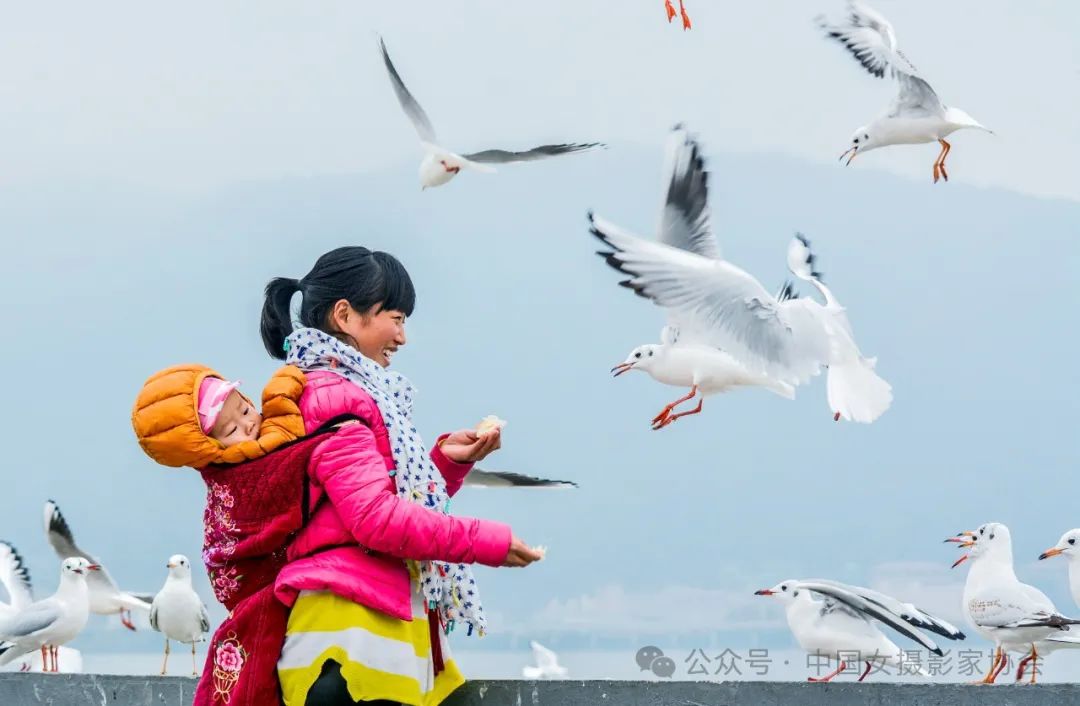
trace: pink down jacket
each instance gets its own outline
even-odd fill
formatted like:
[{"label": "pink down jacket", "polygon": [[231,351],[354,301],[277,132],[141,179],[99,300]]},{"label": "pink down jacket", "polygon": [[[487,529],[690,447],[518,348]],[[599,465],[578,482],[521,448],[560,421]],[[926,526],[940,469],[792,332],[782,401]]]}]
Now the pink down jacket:
[{"label": "pink down jacket", "polygon": [[[308,472],[314,514],[289,547],[288,562],[277,578],[275,592],[280,600],[291,607],[300,590],[327,590],[396,618],[411,620],[410,579],[404,559],[475,563],[498,567],[505,559],[512,539],[509,525],[493,521],[444,515],[397,497],[393,479],[388,473],[394,466],[389,438],[375,401],[356,384],[330,371],[310,372],[299,405],[308,433],[340,415],[349,414],[364,419],[364,423],[347,425],[331,436],[312,453]],[[431,451],[431,459],[443,475],[450,496],[459,489],[472,464],[458,464],[445,457],[436,444]]]}]

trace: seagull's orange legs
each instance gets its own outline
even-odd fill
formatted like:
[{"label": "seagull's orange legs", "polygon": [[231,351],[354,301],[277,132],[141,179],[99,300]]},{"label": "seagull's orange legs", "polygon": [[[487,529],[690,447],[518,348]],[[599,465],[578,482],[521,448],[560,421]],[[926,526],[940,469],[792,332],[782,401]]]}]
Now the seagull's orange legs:
[{"label": "seagull's orange legs", "polygon": [[840,661],[838,668],[834,671],[824,677],[819,678],[809,677],[808,682],[826,683],[832,680],[836,676],[846,669],[846,664],[844,661]]},{"label": "seagull's orange legs", "polygon": [[676,14],[676,11],[671,1],[672,0],[665,0],[665,8],[667,15],[668,22],[670,23]]},{"label": "seagull's orange legs", "polygon": [[[693,385],[689,393],[684,396],[665,406],[660,413],[655,416],[652,421],[654,430],[660,428],[670,422],[670,412],[678,405],[693,398],[697,393],[698,389],[697,385]],[[700,403],[698,410],[700,412]]]},{"label": "seagull's orange legs", "polygon": [[948,154],[951,149],[951,145],[943,139],[939,139],[942,149],[934,163],[933,168],[933,180],[936,184],[941,176],[948,182],[948,175],[945,168],[945,160]]},{"label": "seagull's orange legs", "polygon": [[684,31],[692,28],[691,20],[686,12],[684,7],[683,0],[679,0],[680,12],[681,17]]},{"label": "seagull's orange legs", "polygon": [[[678,13],[681,17],[683,27],[684,31],[692,28],[692,23],[685,9],[683,0],[679,0],[679,9]],[[674,19],[676,12],[671,0],[665,0],[664,6],[666,11],[667,17],[669,23]]]},{"label": "seagull's orange legs", "polygon": [[1026,664],[1031,663],[1032,669],[1030,684],[1036,684],[1036,677],[1038,669],[1037,662],[1038,655],[1036,647],[1033,643],[1032,648],[1028,655],[1020,661],[1017,673],[1016,682],[1022,681],[1025,670]]},{"label": "seagull's orange legs", "polygon": [[661,421],[654,423],[653,429],[656,430],[667,426],[679,418],[699,413],[702,411],[703,402],[703,398],[700,398],[696,407],[691,410],[664,417]]},{"label": "seagull's orange legs", "polygon": [[1007,661],[1007,658],[999,646],[995,649],[994,656],[992,663],[988,672],[983,679],[972,682],[969,684],[993,684],[996,677],[1000,670],[998,668],[1000,663]]}]

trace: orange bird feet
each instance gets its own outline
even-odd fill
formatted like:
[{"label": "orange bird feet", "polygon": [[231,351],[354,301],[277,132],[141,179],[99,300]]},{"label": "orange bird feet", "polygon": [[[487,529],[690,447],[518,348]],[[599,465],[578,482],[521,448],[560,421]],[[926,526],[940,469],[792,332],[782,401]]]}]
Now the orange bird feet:
[{"label": "orange bird feet", "polygon": [[692,24],[683,4],[683,0],[680,0],[680,13],[683,25],[684,31],[688,30],[692,28]]}]

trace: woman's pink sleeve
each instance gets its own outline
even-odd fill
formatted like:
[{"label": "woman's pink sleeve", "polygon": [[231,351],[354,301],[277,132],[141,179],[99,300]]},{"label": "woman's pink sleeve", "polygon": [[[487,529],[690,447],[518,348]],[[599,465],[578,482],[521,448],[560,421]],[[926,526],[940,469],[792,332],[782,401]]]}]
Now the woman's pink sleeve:
[{"label": "woman's pink sleeve", "polygon": [[310,464],[312,475],[323,488],[339,515],[358,543],[365,547],[405,559],[474,563],[496,566],[502,565],[509,550],[511,535],[510,526],[494,521],[450,516],[423,507],[394,493],[382,455],[378,451],[374,435],[366,425],[354,424],[342,428],[316,449]]}]

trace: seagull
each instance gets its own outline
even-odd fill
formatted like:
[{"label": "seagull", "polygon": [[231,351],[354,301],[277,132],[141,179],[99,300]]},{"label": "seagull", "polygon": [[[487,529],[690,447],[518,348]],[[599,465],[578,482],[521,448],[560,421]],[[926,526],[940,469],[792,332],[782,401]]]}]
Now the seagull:
[{"label": "seagull", "polygon": [[489,165],[531,161],[588,150],[597,147],[603,147],[602,143],[569,143],[544,145],[518,152],[498,149],[492,149],[466,154],[457,154],[440,146],[433,127],[426,113],[406,87],[390,58],[384,41],[380,38],[380,46],[384,62],[399,102],[419,135],[425,154],[419,169],[420,182],[423,189],[440,186],[448,182],[464,168],[482,172],[496,172],[495,168]]},{"label": "seagull", "polygon": [[10,617],[0,620],[0,641],[5,642],[0,647],[0,666],[36,649],[41,649],[43,671],[58,672],[58,647],[74,639],[86,625],[89,616],[88,593],[86,572],[100,569],[82,557],[69,557],[62,562],[60,583],[57,592],[48,598],[29,604]]},{"label": "seagull", "polygon": [[530,646],[537,666],[525,666],[522,670],[523,677],[527,679],[555,679],[565,677],[568,672],[566,668],[559,665],[556,653],[535,641],[530,641]]},{"label": "seagull", "polygon": [[[828,366],[827,395],[833,418],[865,423],[873,422],[892,404],[891,386],[874,372],[876,359],[862,356],[844,309],[814,269],[815,258],[805,237],[798,233],[789,244],[787,255],[789,271],[818,290],[826,304],[796,296],[788,284],[774,297],[754,277],[723,258],[710,224],[705,174],[698,166],[690,169],[701,174],[680,181],[680,166],[676,166],[660,228],[660,242],[651,242],[628,233],[589,212],[590,232],[611,249],[597,252],[613,268],[631,277],[619,283],[668,310],[668,328],[677,332],[667,337],[666,345],[698,344],[717,349],[752,373],[795,386],[818,374],[822,366]],[[662,423],[671,410],[664,410],[655,420]],[[690,399],[699,391],[691,386],[691,394],[672,405]],[[687,163],[693,163],[693,148],[688,153]]]},{"label": "seagull", "polygon": [[[65,646],[59,646],[52,657],[50,657],[50,662],[54,667],[54,671],[72,674],[82,673],[84,669],[82,654],[79,650]],[[22,672],[45,671],[42,652],[34,650],[29,653],[25,654],[9,663],[0,667],[0,672]],[[4,646],[0,646],[1,651]]]},{"label": "seagull", "polygon": [[198,675],[195,643],[203,640],[210,627],[207,609],[192,586],[190,561],[183,555],[178,554],[170,557],[167,565],[168,575],[161,591],[154,597],[150,611],[150,623],[152,628],[164,634],[165,638],[165,648],[161,674],[167,674],[167,662],[170,651],[169,640],[191,644],[193,664],[193,677]]},{"label": "seagull", "polygon": [[44,507],[44,520],[46,535],[51,546],[60,557],[77,556],[86,558],[90,563],[99,566],[99,570],[87,577],[90,595],[90,612],[100,615],[120,614],[122,624],[130,630],[136,630],[129,614],[133,610],[149,611],[153,595],[134,594],[121,591],[115,581],[96,559],[76,545],[70,528],[55,501],[49,500]]},{"label": "seagull", "polygon": [[1077,546],[1080,541],[1080,528],[1070,530],[1064,534],[1055,546],[1040,554],[1039,559],[1043,560],[1060,555],[1065,557],[1068,561],[1068,572],[1070,591],[1074,601],[1080,608],[1080,547]]},{"label": "seagull", "polygon": [[31,577],[24,560],[13,545],[5,541],[0,541],[0,582],[3,586],[8,598],[8,603],[0,601],[0,620],[6,619],[17,613],[33,602]]},{"label": "seagull", "polygon": [[898,94],[886,111],[867,125],[856,130],[852,137],[852,145],[840,158],[848,157],[847,165],[858,155],[880,147],[899,144],[940,143],[941,150],[933,165],[933,180],[936,184],[940,178],[949,179],[944,162],[952,146],[944,139],[959,129],[971,128],[993,133],[961,109],[944,106],[933,89],[899,49],[893,27],[882,15],[858,0],[848,0],[849,15],[845,23],[831,24],[820,16],[816,20],[828,37],[842,43],[869,73],[881,79],[887,71],[897,80]]},{"label": "seagull", "polygon": [[[31,576],[22,557],[13,545],[0,540],[0,581],[7,594],[9,603],[0,602],[0,620],[11,617],[33,602]],[[79,651],[65,646],[60,646],[57,652],[57,668],[67,673],[77,673],[82,671],[82,659]],[[44,670],[44,663],[41,656],[36,650],[23,657],[22,661],[12,661],[4,671],[23,671]]]},{"label": "seagull", "polygon": [[[691,29],[692,27],[691,21],[685,9],[683,0],[679,0],[679,14],[680,14],[684,31]],[[665,8],[669,25],[676,15],[676,11],[671,1],[672,0],[665,0]]]},{"label": "seagull", "polygon": [[[708,342],[708,337],[695,329],[693,318],[681,322],[675,311],[669,311],[668,323],[661,331],[661,344],[647,344],[634,348],[624,361],[610,369],[615,378],[632,370],[642,370],[660,383],[691,389],[688,394],[667,405],[652,420],[653,429],[660,429],[680,418],[702,412],[703,398],[739,387],[760,386],[788,399],[794,398],[794,386],[748,370],[725,351]],[[719,259],[719,249],[711,230],[707,188],[708,177],[697,141],[680,125],[676,125],[668,142],[669,180],[658,235],[659,242],[713,259]],[[697,397],[698,405],[689,411],[672,413],[677,406]],[[783,297],[790,297],[793,290],[788,287]]]},{"label": "seagull", "polygon": [[1020,582],[1014,571],[1010,529],[1002,523],[990,522],[973,531],[966,531],[945,540],[971,550],[954,562],[953,568],[970,559],[971,563],[963,593],[964,610],[967,620],[982,637],[995,643],[995,656],[990,669],[980,683],[992,684],[1007,665],[1009,651],[1026,654],[1025,662],[1037,659],[1041,648],[1048,640],[1062,646],[1061,633],[1080,622],[1060,614],[1049,598],[1037,588]]},{"label": "seagull", "polygon": [[[756,591],[755,595],[777,597],[784,605],[789,626],[800,646],[809,653],[835,656],[839,665],[835,671],[821,678],[808,678],[812,682],[828,682],[846,669],[845,659],[856,653],[867,665],[857,681],[862,682],[872,669],[874,662],[884,662],[898,666],[911,665],[899,647],[883,634],[873,620],[878,621],[916,642],[934,654],[942,656],[943,652],[922,630],[932,632],[951,640],[962,640],[966,636],[952,625],[909,604],[872,590],[823,579],[787,580],[771,588]],[[909,667],[926,677],[925,672],[916,664]]]},{"label": "seagull", "polygon": [[[1068,570],[1070,589],[1071,594],[1075,603],[1080,607],[1080,569],[1077,565],[1075,547],[1077,542],[1080,538],[1080,529],[1074,529],[1065,533],[1056,545],[1041,554],[1038,559],[1042,560],[1059,555],[1064,555],[1068,560]],[[1080,649],[1080,635],[1075,636],[1058,634],[1038,643],[1036,653],[1030,653],[1019,662],[1016,678],[1019,682],[1023,677],[1025,668],[1028,663],[1035,660],[1038,655],[1044,656],[1061,649]],[[1033,667],[1031,677],[1031,683],[1035,683],[1037,668]]]},{"label": "seagull", "polygon": [[577,488],[578,484],[572,481],[548,479],[512,472],[480,469],[474,467],[465,477],[463,484],[475,487],[484,487],[488,488],[503,487],[560,488]]}]

